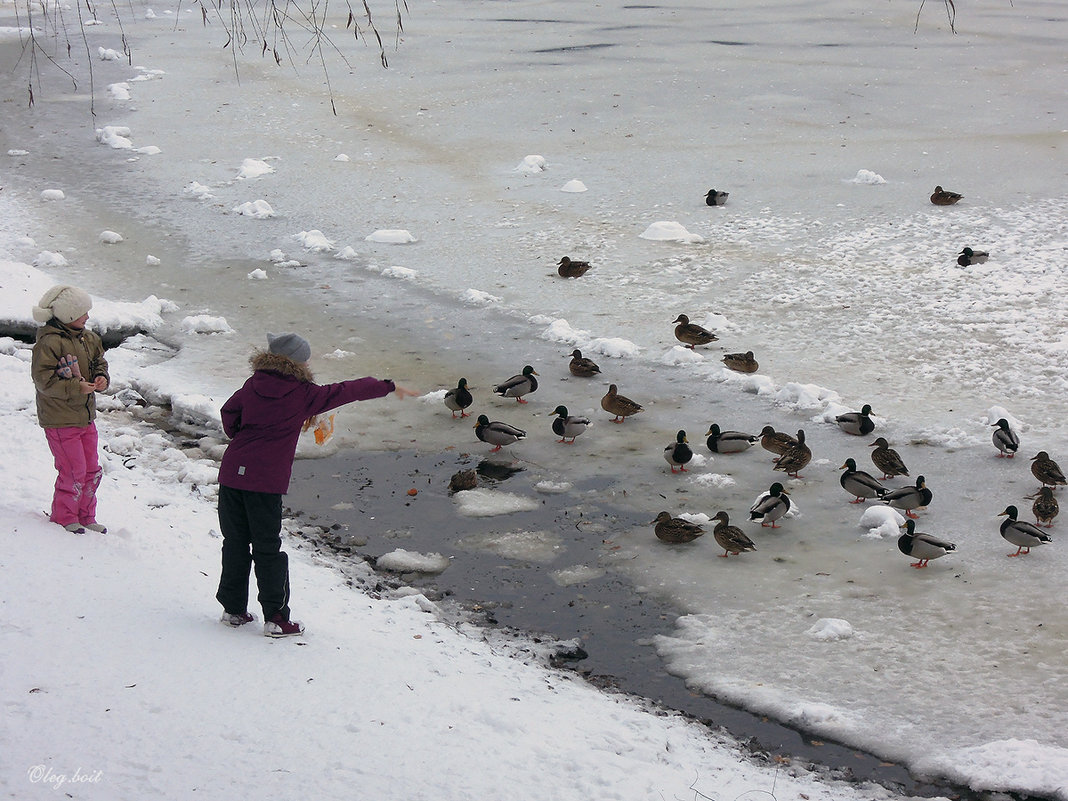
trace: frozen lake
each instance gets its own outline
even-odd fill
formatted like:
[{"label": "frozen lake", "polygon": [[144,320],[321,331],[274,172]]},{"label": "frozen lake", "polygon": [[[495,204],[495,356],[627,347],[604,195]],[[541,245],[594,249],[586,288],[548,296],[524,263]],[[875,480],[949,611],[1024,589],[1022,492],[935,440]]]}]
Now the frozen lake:
[{"label": "frozen lake", "polygon": [[[1012,503],[1030,520],[1030,458],[1043,449],[1068,466],[1068,403],[1065,399],[1068,220],[1064,55],[1068,18],[1062,3],[985,1],[961,10],[954,36],[939,5],[927,3],[914,33],[917,3],[892,0],[872,8],[848,0],[711,7],[705,3],[591,7],[561,2],[449,2],[413,7],[387,71],[364,45],[329,69],[337,116],[314,65],[277,69],[271,60],[242,62],[238,81],[221,31],[185,12],[132,21],[133,62],[96,59],[97,47],[122,48],[116,25],[88,28],[97,94],[92,118],[87,94],[51,75],[31,108],[8,102],[0,135],[0,221],[8,257],[31,263],[43,249],[66,257],[55,273],[116,301],[163,297],[179,305],[156,335],[183,350],[140,380],[163,397],[204,394],[221,402],[244,375],[246,357],[267,330],[301,330],[314,342],[319,379],[385,374],[428,394],[427,402],[340,411],[335,447],[485,450],[466,421],[451,421],[439,395],[464,375],[475,389],[475,411],[529,430],[528,438],[500,454],[555,483],[608,475],[615,504],[633,509],[634,527],[606,533],[602,563],[690,612],[657,647],[667,667],[700,691],[964,784],[1068,798],[1067,614],[1059,603],[1068,557],[1060,540],[1018,560],[998,534],[999,513]],[[846,457],[871,471],[869,442],[882,434],[936,495],[916,527],[956,542],[958,550],[918,572],[896,548],[896,528],[866,522],[836,480]],[[805,431],[815,457],[800,479],[785,480],[762,450],[712,458],[702,436],[712,421],[728,429]],[[722,560],[710,534],[687,546],[664,546],[645,523],[661,510],[710,516],[722,509],[756,541],[758,551]],[[774,532],[746,522],[748,505],[775,480],[783,480],[800,513]],[[543,381],[527,406],[493,397],[490,388],[531,363]],[[559,403],[596,422],[572,447],[556,444],[548,426]],[[717,332],[719,341],[693,352],[677,346],[671,324],[680,312]],[[647,410],[617,427],[598,404],[610,381]],[[878,429],[868,438],[849,437],[832,424],[834,414],[872,404]],[[686,475],[671,475],[660,451],[684,428],[698,456]],[[1024,441],[1016,460],[996,459],[989,424],[1007,415]],[[22,98],[17,38],[0,48],[6,97]],[[754,350],[760,371],[745,377],[722,368],[722,353]],[[584,381],[566,372],[573,347],[600,362],[602,376]],[[224,318],[233,333],[186,331],[181,321],[193,314]],[[563,254],[595,264],[582,279],[560,280],[554,268]],[[642,238],[656,222],[675,222],[692,236],[685,242]],[[938,208],[927,200],[936,183],[965,195],[958,205]],[[991,252],[988,263],[960,269],[955,257],[964,245]],[[377,231],[410,231],[412,243],[367,241]],[[710,187],[731,192],[725,207],[703,204]],[[122,233],[122,244],[101,244],[103,229]],[[63,201],[42,200],[45,189],[63,189]],[[550,567],[570,567],[563,551]]]}]

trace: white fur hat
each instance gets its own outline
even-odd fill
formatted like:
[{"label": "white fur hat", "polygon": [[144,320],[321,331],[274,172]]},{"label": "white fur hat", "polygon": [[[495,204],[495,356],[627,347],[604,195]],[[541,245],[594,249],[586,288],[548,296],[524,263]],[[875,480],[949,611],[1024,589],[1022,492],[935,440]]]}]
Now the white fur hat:
[{"label": "white fur hat", "polygon": [[32,313],[34,319],[40,323],[46,323],[54,317],[64,324],[68,324],[87,314],[92,307],[92,301],[88,293],[76,287],[65,285],[58,285],[49,289],[42,297],[38,305],[33,308]]}]

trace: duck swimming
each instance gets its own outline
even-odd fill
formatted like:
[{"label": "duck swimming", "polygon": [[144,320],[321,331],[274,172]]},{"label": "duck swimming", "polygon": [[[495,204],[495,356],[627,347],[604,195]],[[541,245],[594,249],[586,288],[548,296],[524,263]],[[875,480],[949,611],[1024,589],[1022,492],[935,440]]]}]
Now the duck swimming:
[{"label": "duck swimming", "polygon": [[782,484],[777,482],[772,484],[767,493],[763,494],[750,509],[750,520],[755,521],[759,520],[762,527],[780,528],[775,522],[788,513],[792,505],[789,495],[785,492]]},{"label": "duck swimming", "polygon": [[671,469],[672,474],[676,472],[676,467],[678,467],[680,472],[686,472],[685,464],[691,461],[693,456],[693,452],[689,446],[685,431],[680,429],[677,433],[675,442],[672,443],[665,447],[663,454]]},{"label": "duck swimming", "polygon": [[686,347],[693,349],[698,345],[704,345],[718,340],[717,336],[702,326],[695,323],[691,323],[687,315],[681,314],[672,322],[677,324],[674,330],[674,335]]},{"label": "duck swimming", "polygon": [[[554,433],[562,438],[557,442],[572,444],[576,438],[584,432],[591,423],[588,417],[582,416],[571,416],[565,406],[560,405],[552,412],[556,416],[551,426]],[[570,437],[570,443],[566,442]]]},{"label": "duck swimming", "polygon": [[493,391],[503,397],[516,399],[518,403],[528,403],[522,396],[536,391],[538,387],[538,381],[533,377],[539,375],[532,366],[528,365],[523,368],[521,374],[512,377],[494,387]]},{"label": "duck swimming", "polygon": [[604,410],[616,416],[613,423],[623,423],[626,417],[639,413],[644,410],[642,406],[629,398],[618,394],[617,384],[610,384],[608,391],[601,399],[601,405]]},{"label": "duck swimming", "polygon": [[1011,505],[997,516],[1005,516],[1006,520],[1001,523],[1000,530],[1002,537],[1012,544],[1018,546],[1018,550],[1014,553],[1006,555],[1012,557],[1029,554],[1032,547],[1052,542],[1052,537],[1035,526],[1025,521],[1018,521],[1018,511],[1015,506]]},{"label": "duck swimming", "polygon": [[740,528],[730,525],[728,513],[720,510],[713,519],[719,521],[714,528],[713,535],[720,547],[725,548],[725,553],[719,556],[726,558],[731,554],[738,555],[743,552],[756,551],[756,546]]},{"label": "duck swimming", "polygon": [[476,436],[479,440],[495,446],[491,452],[499,451],[503,446],[511,444],[525,437],[527,432],[503,422],[496,421],[491,422],[485,414],[478,416],[475,428]]},{"label": "duck swimming", "polygon": [[939,558],[956,549],[955,544],[921,532],[915,532],[915,521],[910,519],[905,522],[906,532],[898,538],[898,548],[904,554],[918,560],[910,565],[915,568],[925,568],[930,560]]},{"label": "duck swimming", "polygon": [[669,543],[676,544],[689,543],[704,534],[704,527],[680,518],[672,517],[667,511],[663,511],[651,522],[655,524],[654,532],[658,539]]},{"label": "duck swimming", "polygon": [[467,378],[460,378],[456,387],[447,391],[444,397],[444,403],[452,412],[452,416],[455,420],[457,410],[462,418],[469,416],[464,410],[473,403],[473,397],[467,386]]}]

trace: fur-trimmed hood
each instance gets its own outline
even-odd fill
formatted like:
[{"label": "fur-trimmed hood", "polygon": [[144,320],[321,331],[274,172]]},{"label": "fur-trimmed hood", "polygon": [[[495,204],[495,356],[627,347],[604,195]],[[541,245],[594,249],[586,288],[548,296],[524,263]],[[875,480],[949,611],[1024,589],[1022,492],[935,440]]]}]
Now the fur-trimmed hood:
[{"label": "fur-trimmed hood", "polygon": [[309,367],[304,363],[297,362],[287,357],[265,351],[258,351],[250,359],[250,365],[253,371],[267,371],[294,378],[302,382],[309,383],[313,382],[313,375]]}]

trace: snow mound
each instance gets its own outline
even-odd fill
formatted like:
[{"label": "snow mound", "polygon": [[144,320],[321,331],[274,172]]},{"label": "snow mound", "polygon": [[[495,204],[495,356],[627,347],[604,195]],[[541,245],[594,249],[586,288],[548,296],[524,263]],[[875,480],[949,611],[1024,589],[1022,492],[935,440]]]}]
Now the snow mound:
[{"label": "snow mound", "polygon": [[836,618],[821,618],[805,632],[815,640],[824,641],[835,641],[853,638],[853,628],[848,621]]},{"label": "snow mound", "polygon": [[415,237],[408,231],[403,229],[380,229],[365,237],[365,241],[386,244],[405,244],[417,241]]},{"label": "snow mound", "polygon": [[402,549],[398,549],[380,556],[377,560],[376,565],[379,569],[402,573],[413,572],[429,574],[439,574],[448,568],[451,560],[439,553],[422,554]]},{"label": "snow mound", "polygon": [[640,236],[641,238],[654,241],[671,241],[692,244],[698,244],[706,241],[699,235],[690,233],[681,223],[670,221],[661,221],[651,224]]}]

